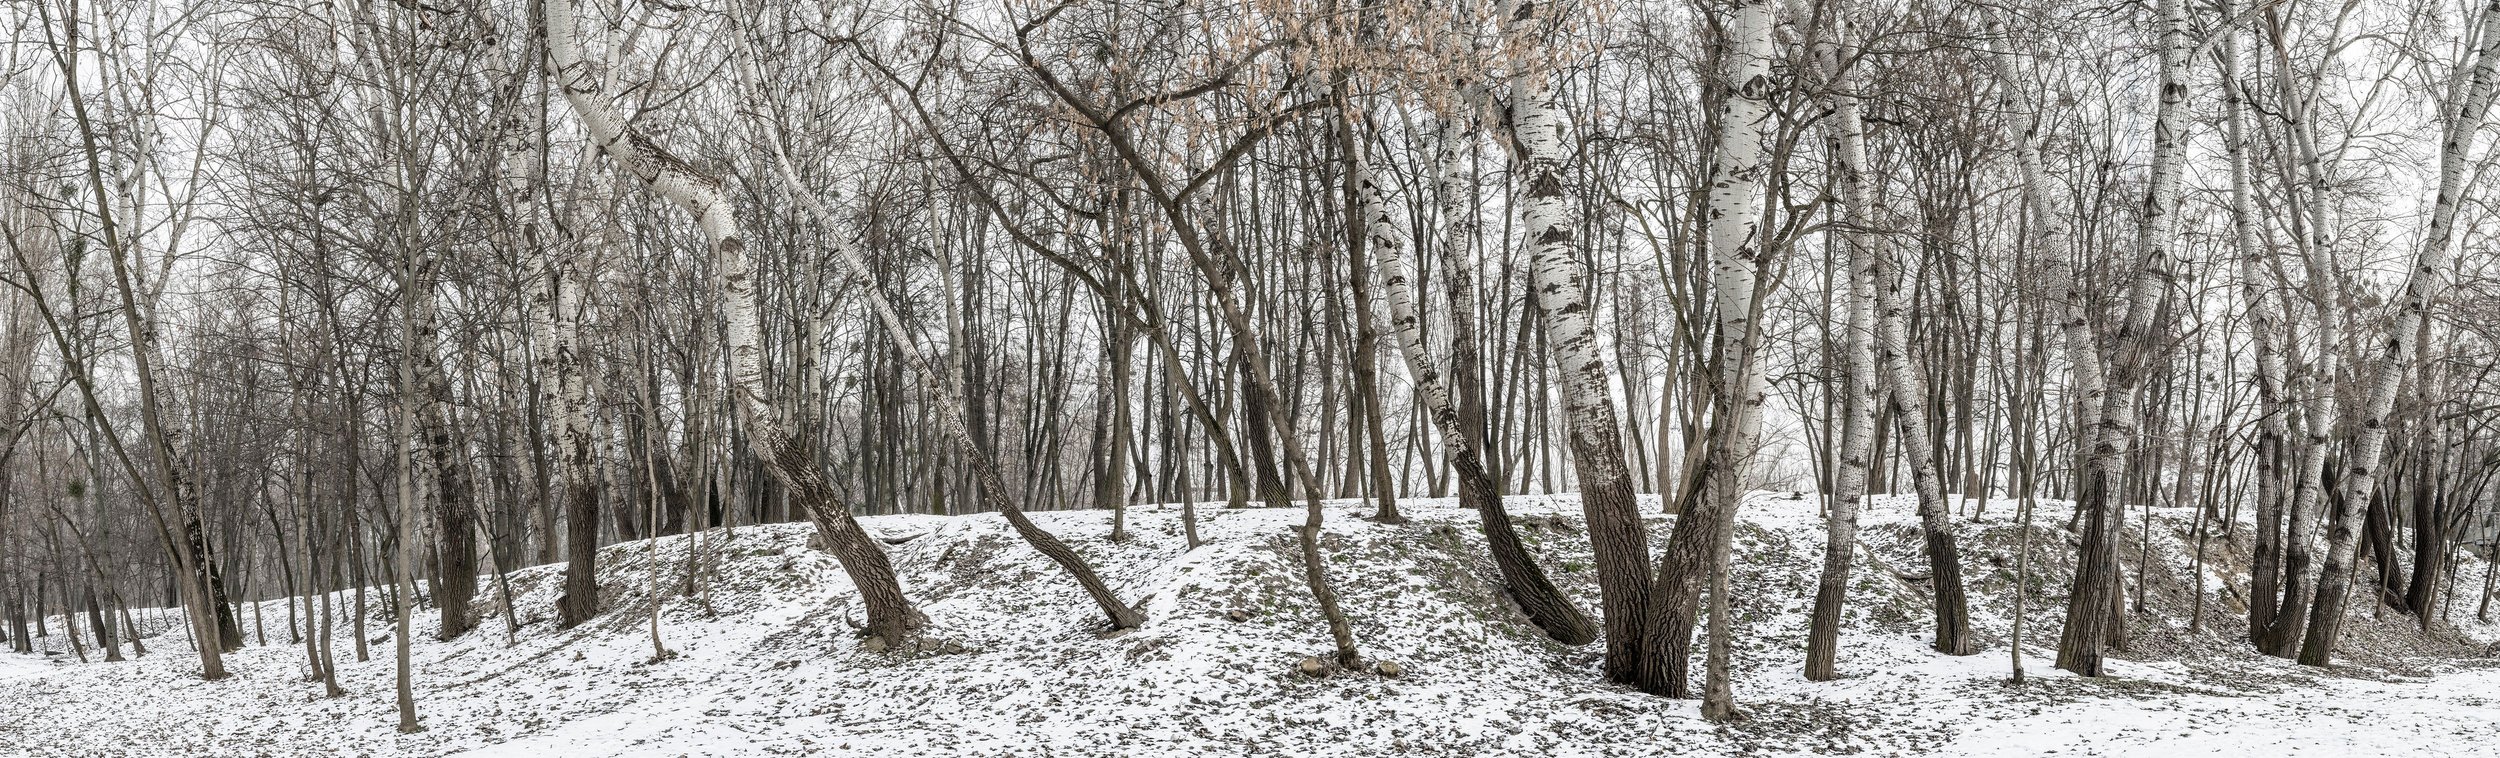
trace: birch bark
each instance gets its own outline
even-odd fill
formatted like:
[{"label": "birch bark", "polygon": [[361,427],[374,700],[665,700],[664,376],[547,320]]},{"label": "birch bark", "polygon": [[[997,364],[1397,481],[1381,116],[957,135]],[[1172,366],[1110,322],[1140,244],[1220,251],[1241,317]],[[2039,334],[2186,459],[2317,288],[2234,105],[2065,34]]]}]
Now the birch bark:
[{"label": "birch bark", "polygon": [[[937,418],[947,436],[971,467],[984,505],[1001,513],[1022,538],[1076,579],[1109,619],[1114,629],[1129,629],[1143,623],[1144,616],[1120,600],[1081,555],[1029,519],[1008,489],[993,458],[978,443],[963,415],[963,387],[943,380],[914,341],[906,324],[884,293],[872,285],[864,290],[866,299],[901,359],[933,393],[954,395],[953,402],[936,403]],[[799,181],[789,159],[776,142],[775,151],[780,177],[822,225],[833,227],[840,222],[833,210]],[[847,237],[835,234],[830,245],[843,262],[864,278],[872,278],[866,261]]]},{"label": "birch bark", "polygon": [[[2256,396],[2258,421],[2253,442],[2256,530],[2252,551],[2251,599],[2248,605],[2248,637],[2253,644],[2262,644],[2264,632],[2271,625],[2279,597],[2284,511],[2281,459],[2288,430],[2282,398],[2283,360],[2274,342],[2278,325],[2265,266],[2269,252],[2258,243],[2248,151],[2245,96],[2237,78],[2242,44],[2237,30],[2227,30],[2220,56],[2225,100],[2226,149],[2231,180],[2230,215],[2241,292],[2254,354],[2252,381]],[[2226,0],[2223,15],[2231,15],[2232,4]]]},{"label": "birch bark", "polygon": [[[1620,444],[1620,427],[1609,383],[1612,374],[1594,328],[1594,310],[1583,269],[1576,257],[1579,211],[1563,182],[1572,141],[1551,71],[1531,71],[1513,84],[1513,134],[1524,188],[1518,217],[1531,266],[1530,285],[1560,390],[1569,446],[1594,554],[1606,643],[1604,670],[1608,680],[1651,688],[1644,663],[1652,620],[1647,538],[1638,513],[1634,483]],[[1522,4],[1514,34],[1525,38],[1557,20],[1536,16],[1554,5]]]},{"label": "birch bark", "polygon": [[[1656,685],[1673,696],[1686,696],[1688,652],[1704,586],[1711,588],[1709,665],[1718,670],[1727,656],[1726,567],[1735,516],[1760,435],[1760,418],[1768,380],[1759,359],[1762,269],[1771,256],[1762,227],[1765,177],[1770,167],[1764,139],[1772,114],[1770,101],[1779,87],[1773,71],[1773,16],[1769,0],[1730,0],[1716,5],[1728,20],[1725,60],[1727,92],[1718,107],[1716,142],[1708,203],[1710,274],[1719,333],[1712,403],[1716,410],[1699,485],[1692,493],[1661,559],[1653,604],[1652,655],[1662,671]],[[1716,721],[1736,717],[1726,676],[1711,676],[1704,694],[1703,715]]]},{"label": "birch bark", "polygon": [[1377,177],[1368,161],[1357,161],[1357,182],[1365,231],[1371,240],[1372,261],[1381,282],[1389,314],[1387,325],[1404,360],[1419,402],[1439,433],[1446,458],[1456,474],[1463,497],[1475,504],[1489,547],[1508,594],[1540,629],[1553,639],[1573,646],[1594,641],[1597,632],[1577,607],[1555,587],[1524,546],[1508,516],[1497,484],[1486,470],[1477,441],[1465,430],[1458,410],[1424,339],[1422,314],[1416,302],[1399,235]]},{"label": "birch bark", "polygon": [[2118,494],[2136,432],[2138,388],[2158,338],[2154,316],[2168,297],[2175,273],[2174,231],[2184,155],[2190,39],[2184,0],[2160,0],[2158,6],[2160,73],[2149,182],[2139,223],[2135,269],[2128,292],[2128,308],[2113,342],[2117,353],[2110,362],[2101,402],[2089,431],[2091,448],[2077,505],[2084,519],[2083,543],[2072,585],[2057,666],[2087,676],[2101,676],[2103,651],[2119,618],[2117,548],[2124,514]]},{"label": "birch bark", "polygon": [[[1842,423],[1832,497],[1826,519],[1826,544],[1810,619],[1805,675],[1811,681],[1835,679],[1839,632],[1858,528],[1857,519],[1865,494],[1874,422],[1876,367],[1873,352],[1875,262],[1870,231],[1874,223],[1859,99],[1845,67],[1854,52],[1837,43],[1827,43],[1817,52],[1829,80],[1835,127],[1840,133],[1833,165],[1842,210],[1841,243],[1847,250],[1846,276],[1844,304],[1846,309],[1843,344]],[[1843,22],[1837,36],[1848,36],[1853,27]]]},{"label": "birch bark", "polygon": [[2416,254],[2396,318],[2377,349],[2359,431],[2345,458],[2346,474],[2339,483],[2346,489],[2322,568],[2316,598],[2299,657],[2301,664],[2327,666],[2340,632],[2358,533],[2357,514],[2373,498],[2398,390],[2420,350],[2416,332],[2425,324],[2431,305],[2442,293],[2457,212],[2464,199],[2470,152],[2492,103],[2500,70],[2500,0],[2484,3],[2477,20],[2479,41],[2464,98],[2444,114],[2440,176],[2429,227]]},{"label": "birch bark", "polygon": [[549,305],[544,369],[552,380],[552,402],[561,450],[556,458],[564,488],[565,547],[566,567],[563,593],[558,597],[558,624],[565,628],[576,626],[596,615],[599,601],[595,567],[600,507],[589,412],[589,401],[582,357],[580,314],[582,297],[590,278],[582,275],[580,245],[569,242],[551,259],[546,282]]},{"label": "birch bark", "polygon": [[726,379],[742,416],[751,448],[813,521],[863,597],[867,634],[881,645],[900,645],[920,628],[926,619],[910,605],[882,548],[861,527],[810,458],[806,438],[790,434],[772,400],[762,364],[762,332],[752,265],[723,182],[694,168],[656,142],[630,130],[584,57],[571,0],[545,0],[543,7],[551,75],[599,148],[659,195],[691,213],[713,248],[730,368]]},{"label": "birch bark", "polygon": [[1891,403],[1901,449],[1912,474],[1935,602],[1935,649],[1954,656],[1976,653],[1976,643],[1970,636],[1966,589],[1961,577],[1959,552],[1952,528],[1950,506],[1941,491],[1943,480],[1928,431],[1929,416],[1925,386],[1908,357],[1905,309],[1898,292],[1892,291],[1897,274],[1880,244],[1867,254],[1874,260],[1878,335],[1882,346],[1877,361],[1886,378],[1884,393]]},{"label": "birch bark", "polygon": [[[2315,356],[2305,367],[2296,360],[2289,341],[2286,345],[2287,366],[2295,367],[2287,382],[2287,397],[2305,399],[2306,414],[2300,418],[2302,443],[2291,483],[2292,492],[2283,553],[2283,592],[2259,649],[2277,657],[2296,658],[2314,596],[2316,535],[2323,517],[2323,481],[2339,399],[2335,390],[2338,370],[2339,318],[2328,283],[2338,253],[2334,222],[2336,188],[2318,144],[2306,98],[2296,90],[2295,74],[2278,9],[2268,7],[2269,41],[2275,64],[2275,83],[2295,164],[2285,182],[2289,194],[2302,194],[2298,213],[2287,214],[2309,273],[2301,291],[2315,316],[2311,331]],[[2291,293],[2284,294],[2286,326],[2296,318]]]}]

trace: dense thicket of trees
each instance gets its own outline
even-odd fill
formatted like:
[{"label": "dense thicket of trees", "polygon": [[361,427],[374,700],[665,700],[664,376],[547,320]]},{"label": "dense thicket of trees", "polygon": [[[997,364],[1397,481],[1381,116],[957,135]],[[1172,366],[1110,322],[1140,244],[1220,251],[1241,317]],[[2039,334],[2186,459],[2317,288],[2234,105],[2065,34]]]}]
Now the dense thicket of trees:
[{"label": "dense thicket of trees", "polygon": [[[140,644],[132,607],[182,607],[205,677],[266,620],[237,616],[243,600],[293,597],[282,630],[327,685],[335,631],[366,657],[369,591],[394,608],[403,671],[414,595],[434,604],[444,638],[474,633],[510,569],[567,562],[560,625],[596,617],[598,545],[752,523],[809,520],[864,594],[870,645],[909,645],[926,622],[858,515],[1001,513],[1119,628],[1144,620],[1071,545],[1023,512],[1168,502],[1304,509],[1298,556],[1343,670],[1365,665],[1320,539],[1324,498],[1361,499],[1376,520],[1400,521],[1400,498],[1454,494],[1478,512],[1507,595],[1558,642],[1604,645],[1604,677],[1727,715],[1730,538],[1747,489],[1825,492],[1830,531],[1805,670],[1832,678],[1862,494],[1916,493],[1940,653],[1976,654],[1954,527],[1999,497],[2074,500],[2075,562],[2056,665],[2096,676],[2140,595],[2118,551],[2151,506],[2198,508],[2197,538],[2253,541],[2245,623],[2216,621],[2267,653],[2325,665],[2347,614],[2383,607],[2434,625],[2491,588],[2451,587],[2458,552],[2490,549],[2500,452],[2500,326],[2485,134],[2500,70],[2500,2],[2105,4],[1848,0],[1536,3],[1082,1],[967,3],[237,2],[231,0],[29,0],[0,7],[0,238],[0,629],[20,652],[47,616],[78,613],[103,657]],[[1519,541],[1501,494],[1579,492],[1596,557],[1597,606],[1576,607]],[[1643,492],[1679,516],[1663,545],[1641,528]]]}]

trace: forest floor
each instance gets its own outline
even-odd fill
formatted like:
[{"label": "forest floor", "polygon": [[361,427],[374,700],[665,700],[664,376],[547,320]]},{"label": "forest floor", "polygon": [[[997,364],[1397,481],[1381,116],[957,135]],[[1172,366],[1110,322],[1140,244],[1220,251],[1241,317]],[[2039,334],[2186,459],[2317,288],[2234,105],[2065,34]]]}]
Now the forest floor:
[{"label": "forest floor", "polygon": [[[390,631],[374,593],[368,661],[359,662],[344,618],[335,649],[346,697],[324,698],[286,632],[288,608],[276,600],[245,616],[246,631],[270,636],[227,657],[230,680],[201,682],[180,630],[149,640],[150,656],[113,664],[0,654],[0,755],[59,756],[1164,756],[1476,756],[1787,755],[2122,756],[2241,755],[2500,756],[2500,627],[2473,621],[2485,564],[2463,560],[2452,618],[2425,637],[2407,616],[2356,611],[2338,665],[2323,671],[2257,655],[2239,638],[2246,532],[2212,539],[2198,573],[2187,512],[2155,509],[2149,531],[2133,512],[2123,561],[2147,593],[2111,678],[2086,681],[2049,667],[2069,557],[2065,503],[2044,503],[2033,536],[2023,685],[2007,683],[2019,530],[2012,501],[1994,501],[1960,527],[1981,655],[1951,658],[1929,650],[1923,563],[1907,498],[1879,497],[1868,507],[1836,682],[1809,683],[1798,673],[1823,529],[1812,498],[1760,492],[1746,505],[1735,548],[1735,693],[1750,718],[1728,726],[1700,720],[1696,702],[1658,699],[1599,682],[1597,646],[1565,647],[1544,639],[1499,593],[1472,513],[1447,500],[1407,500],[1407,525],[1367,523],[1352,501],[1329,507],[1328,565],[1366,657],[1400,664],[1403,674],[1303,678],[1294,664],[1330,647],[1291,550],[1301,511],[1200,509],[1203,547],[1185,551],[1176,507],[1132,508],[1127,541],[1110,543],[1108,512],[1037,512],[1034,519],[1081,549],[1149,622],[1116,635],[1076,586],[993,516],[864,518],[889,545],[906,587],[930,619],[929,640],[909,654],[866,652],[852,632],[857,597],[831,556],[806,548],[812,528],[780,524],[622,544],[602,550],[602,616],[572,631],[553,627],[559,566],[528,567],[510,577],[521,628],[509,634],[494,582],[481,583],[489,618],[456,641],[434,641],[432,612],[419,614],[413,654],[423,733],[396,733]],[[1594,614],[1594,583],[1575,499],[1517,496],[1509,505],[1555,580]],[[649,629],[655,564],[664,644],[677,655],[655,663]],[[1670,517],[1651,517],[1652,549],[1664,544]],[[2202,597],[2202,630],[2188,631]]]}]

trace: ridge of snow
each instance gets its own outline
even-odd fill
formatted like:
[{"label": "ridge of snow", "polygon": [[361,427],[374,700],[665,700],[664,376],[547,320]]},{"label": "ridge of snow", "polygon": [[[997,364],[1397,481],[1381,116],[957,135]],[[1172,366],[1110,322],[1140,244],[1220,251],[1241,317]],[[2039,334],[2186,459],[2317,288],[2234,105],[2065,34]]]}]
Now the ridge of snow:
[{"label": "ridge of snow", "polygon": [[[805,547],[813,528],[791,523],[703,533],[710,591],[677,595],[693,539],[681,535],[602,548],[602,616],[572,631],[552,627],[561,566],[532,566],[511,575],[523,629],[508,647],[494,582],[481,582],[479,628],[449,643],[432,640],[432,614],[417,614],[414,656],[422,733],[395,734],[388,621],[369,621],[373,660],[356,663],[345,617],[335,646],[345,698],[322,698],[299,646],[285,643],[285,601],[260,605],[270,642],[228,655],[231,680],[200,682],[180,628],[150,640],[151,655],[126,663],[57,664],[0,654],[0,755],[835,756],[1651,755],[1664,750],[1733,755],[1848,753],[1924,755],[2498,755],[2500,672],[2458,655],[2376,656],[2332,675],[2255,655],[2236,639],[2228,569],[2207,565],[2205,634],[2187,635],[2188,513],[2155,508],[2151,615],[2135,618],[2144,658],[2118,658],[2112,681],[2083,680],[2050,668],[2063,587],[2062,504],[2045,503],[2038,517],[2024,687],[2006,688],[2012,501],[1960,521],[1981,655],[1951,658],[1928,650],[1924,588],[1868,564],[1868,552],[1907,574],[1923,573],[1910,497],[1875,496],[1868,505],[1835,682],[1807,683],[1798,672],[1823,527],[1811,496],[1758,492],[1744,509],[1735,549],[1736,696],[1753,718],[1729,727],[1699,720],[1695,702],[1654,698],[1600,682],[1597,646],[1565,647],[1543,638],[1502,596],[1471,512],[1446,499],[1406,501],[1409,525],[1366,523],[1358,501],[1331,502],[1324,550],[1364,655],[1404,667],[1398,679],[1363,673],[1313,680],[1294,673],[1295,662],[1330,645],[1302,583],[1289,532],[1302,511],[1200,507],[1202,547],[1184,551],[1176,505],[1131,508],[1129,541],[1111,544],[1107,512],[1035,512],[1034,519],[1078,548],[1149,621],[1115,635],[1076,585],[1018,539],[996,515],[867,517],[930,624],[924,649],[905,655],[866,652],[852,633],[856,596],[832,556]],[[1574,497],[1511,497],[1523,538],[1564,590],[1595,613],[1593,577]],[[2460,644],[2490,645],[2500,627],[2470,623],[2482,562],[2460,566]],[[677,658],[650,663],[648,579],[655,559],[664,570],[662,636]],[[1645,497],[1654,550],[1672,523]],[[2356,639],[2375,633],[2367,608],[2355,609]],[[2126,563],[2141,555],[2132,520]],[[2209,562],[2232,554],[2217,537]]]}]

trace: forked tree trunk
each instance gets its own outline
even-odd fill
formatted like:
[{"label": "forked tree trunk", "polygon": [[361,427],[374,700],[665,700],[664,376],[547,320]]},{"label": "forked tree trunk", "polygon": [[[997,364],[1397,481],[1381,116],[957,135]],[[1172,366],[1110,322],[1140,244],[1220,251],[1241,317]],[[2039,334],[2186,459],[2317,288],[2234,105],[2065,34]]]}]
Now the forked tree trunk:
[{"label": "forked tree trunk", "polygon": [[[972,470],[982,505],[999,512],[1025,541],[1069,574],[1098,605],[1114,629],[1129,629],[1144,623],[1143,615],[1118,598],[1084,558],[1058,538],[1031,521],[1004,482],[995,460],[981,447],[966,421],[962,404],[968,401],[964,388],[944,380],[922,353],[901,317],[885,294],[872,284],[864,289],[865,297],[901,359],[931,393],[951,397],[955,402],[934,403],[940,427]],[[775,143],[777,162],[783,181],[826,228],[838,228],[839,220],[834,211],[800,181],[791,162]],[[862,277],[873,279],[864,256],[838,231],[830,237],[832,247],[842,261]]]},{"label": "forked tree trunk", "polygon": [[2423,632],[2428,632],[2439,601],[2438,588],[2448,571],[2444,566],[2447,553],[2449,502],[2456,495],[2449,487],[2454,448],[2443,426],[2437,440],[2428,450],[2412,496],[2413,512],[2412,568],[2405,581],[2403,607],[2416,616]]},{"label": "forked tree trunk", "polygon": [[[1970,634],[1967,594],[1960,572],[1960,558],[1952,526],[1950,507],[1941,490],[1943,478],[1930,436],[1926,385],[1909,359],[1905,304],[1895,288],[1899,275],[1881,234],[1875,233],[1868,167],[1866,128],[1855,95],[1844,90],[1849,84],[1832,61],[1835,119],[1840,144],[1836,166],[1848,215],[1846,222],[1852,267],[1852,319],[1860,303],[1871,300],[1875,311],[1876,365],[1883,375],[1879,391],[1889,400],[1904,456],[1912,472],[1934,599],[1935,649],[1953,655],[1971,655],[1978,649]],[[1842,565],[1840,576],[1845,579],[1848,546],[1827,547],[1825,577],[1830,578],[1835,554]],[[1862,492],[1865,451],[1856,449],[1859,482],[1852,483]],[[1847,475],[1852,441],[1843,441],[1843,476]],[[1855,381],[1855,353],[1864,345],[1852,342],[1850,359]],[[1854,521],[1856,506],[1848,505],[1848,516]],[[1853,330],[1850,340],[1864,338]],[[1866,287],[1858,290],[1862,273]]]},{"label": "forked tree trunk", "polygon": [[[2304,97],[2295,88],[2295,72],[2279,10],[2267,5],[2268,41],[2274,58],[2275,84],[2296,171],[2285,179],[2286,188],[2306,190],[2298,212],[2288,215],[2311,273],[2302,292],[2314,312],[2312,361],[2288,377],[2287,397],[2304,400],[2300,449],[2290,485],[2292,491],[2284,545],[2282,597],[2259,649],[2271,655],[2288,658],[2297,656],[2315,593],[2315,543],[2327,498],[2322,494],[2331,483],[2325,475],[2339,399],[2335,378],[2341,345],[2338,313],[2326,276],[2339,253],[2332,220],[2338,191],[2321,153]],[[2283,312],[2289,325],[2293,312],[2288,306]],[[2286,359],[2294,353],[2287,340]]]},{"label": "forked tree trunk", "polygon": [[2336,369],[2331,346],[2324,343],[2326,329],[2322,328],[2315,359],[2302,374],[2290,378],[2288,396],[2306,399],[2301,434],[2300,456],[2291,475],[2292,492],[2286,518],[2282,567],[2281,598],[2257,647],[2266,654],[2287,658],[2296,657],[2314,594],[2316,572],[2312,570],[2315,539],[2323,513],[2324,489],[2329,483],[2323,477],[2332,443],[2330,438],[2336,411],[2336,392],[2331,381],[2319,381],[2319,375],[2331,377]]},{"label": "forked tree trunk", "polygon": [[[1714,419],[1699,485],[1691,491],[1660,562],[1653,606],[1652,654],[1662,673],[1650,686],[1677,697],[1689,696],[1688,671],[1689,648],[1705,584],[1723,594],[1729,545],[1742,492],[1759,439],[1767,381],[1760,359],[1763,268],[1771,256],[1762,222],[1765,178],[1770,168],[1765,142],[1779,85],[1773,78],[1773,18],[1769,0],[1733,0],[1717,5],[1728,21],[1725,95],[1719,103],[1708,208],[1711,287],[1717,311],[1718,338],[1712,401]],[[1710,675],[1702,709],[1706,719],[1724,720],[1736,717],[1727,675]],[[1709,665],[1715,671],[1722,670],[1727,653],[1725,602],[1711,602]]]}]

